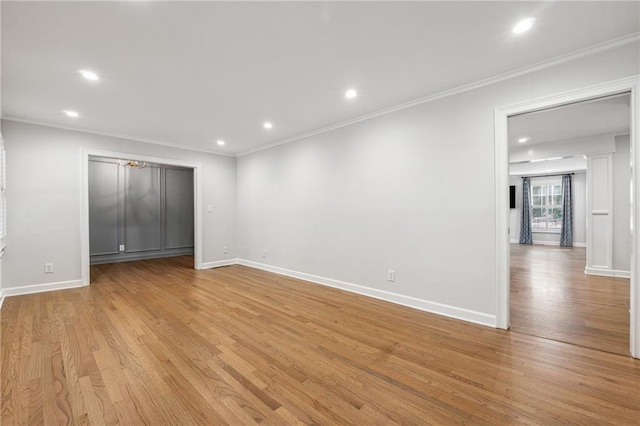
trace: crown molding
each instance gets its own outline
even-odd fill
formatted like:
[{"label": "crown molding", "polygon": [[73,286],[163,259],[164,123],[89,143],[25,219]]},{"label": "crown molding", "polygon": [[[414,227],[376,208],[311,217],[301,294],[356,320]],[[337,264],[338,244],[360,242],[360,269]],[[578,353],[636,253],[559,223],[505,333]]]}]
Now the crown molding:
[{"label": "crown molding", "polygon": [[608,50],[640,40],[640,31],[622,37],[611,40],[531,65],[520,68],[469,84],[460,86],[379,110],[372,113],[344,121],[267,145],[239,153],[235,156],[240,157],[278,146],[290,143],[354,124],[380,116],[436,100],[490,85],[526,74]]},{"label": "crown molding", "polygon": [[224,153],[194,148],[168,142],[134,137],[125,135],[83,129],[70,126],[66,126],[42,122],[36,120],[32,120],[12,117],[10,116],[1,116],[2,120],[16,122],[26,124],[53,128],[90,134],[99,136],[108,137],[144,143],[162,146],[177,149],[222,156],[229,157],[236,157],[236,154]]}]

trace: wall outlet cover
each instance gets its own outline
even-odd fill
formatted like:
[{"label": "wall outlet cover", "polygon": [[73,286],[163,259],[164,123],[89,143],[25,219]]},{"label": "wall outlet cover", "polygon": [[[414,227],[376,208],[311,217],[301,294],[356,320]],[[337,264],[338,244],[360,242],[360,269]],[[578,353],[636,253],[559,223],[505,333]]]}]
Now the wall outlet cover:
[{"label": "wall outlet cover", "polygon": [[395,271],[393,270],[388,270],[388,278],[387,278],[389,282],[394,282],[395,280]]}]

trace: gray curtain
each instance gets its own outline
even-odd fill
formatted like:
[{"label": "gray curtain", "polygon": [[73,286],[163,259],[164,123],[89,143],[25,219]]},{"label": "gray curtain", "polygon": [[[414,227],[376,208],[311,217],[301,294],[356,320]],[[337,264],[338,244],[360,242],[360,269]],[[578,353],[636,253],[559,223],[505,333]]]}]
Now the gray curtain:
[{"label": "gray curtain", "polygon": [[531,191],[530,178],[526,177],[522,179],[523,195],[522,210],[521,219],[519,244],[533,244],[532,231],[532,206],[531,199],[532,201]]},{"label": "gray curtain", "polygon": [[569,247],[573,246],[573,220],[572,197],[571,175],[563,175],[562,180],[562,199],[563,211],[561,232],[560,239],[560,246],[564,246]]}]

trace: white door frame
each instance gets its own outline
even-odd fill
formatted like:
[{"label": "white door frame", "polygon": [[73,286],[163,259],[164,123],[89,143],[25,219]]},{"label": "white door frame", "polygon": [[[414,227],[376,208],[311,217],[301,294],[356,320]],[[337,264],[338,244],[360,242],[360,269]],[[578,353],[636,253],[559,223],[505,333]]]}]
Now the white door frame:
[{"label": "white door frame", "polygon": [[639,139],[640,119],[638,108],[640,104],[640,75],[630,77],[537,99],[495,109],[495,180],[496,206],[496,304],[496,328],[508,329],[510,324],[509,313],[510,271],[509,204],[509,159],[508,136],[508,117],[515,115],[619,93],[630,92],[631,121],[630,126],[631,167],[631,228],[632,238],[630,292],[630,352],[633,357],[640,358],[640,284],[635,266],[640,264],[640,254],[637,250],[640,246],[640,232],[636,232],[640,223],[640,211],[635,207],[640,198],[640,175],[637,171],[640,160],[640,143]]},{"label": "white door frame", "polygon": [[90,285],[90,250],[89,227],[89,181],[88,171],[89,157],[98,157],[117,158],[190,168],[194,170],[194,269],[202,269],[202,217],[201,213],[202,199],[202,164],[194,162],[130,153],[126,153],[86,148],[82,148],[80,157],[81,165],[81,196],[80,257],[82,286]]}]

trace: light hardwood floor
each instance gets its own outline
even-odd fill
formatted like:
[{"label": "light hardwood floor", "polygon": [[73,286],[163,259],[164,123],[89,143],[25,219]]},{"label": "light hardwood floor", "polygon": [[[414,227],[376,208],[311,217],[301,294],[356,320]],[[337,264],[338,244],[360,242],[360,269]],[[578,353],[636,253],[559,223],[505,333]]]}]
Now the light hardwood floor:
[{"label": "light hardwood floor", "polygon": [[241,266],[195,271],[190,258],[176,258],[93,266],[91,287],[7,298],[2,309],[2,425],[67,423],[179,425],[250,424],[488,424],[638,424],[640,417],[640,362],[631,358],[511,332],[479,326]]},{"label": "light hardwood floor", "polygon": [[602,277],[585,274],[586,248],[568,248],[539,245],[511,244],[511,330],[629,356],[629,321],[630,295],[629,279]]}]

